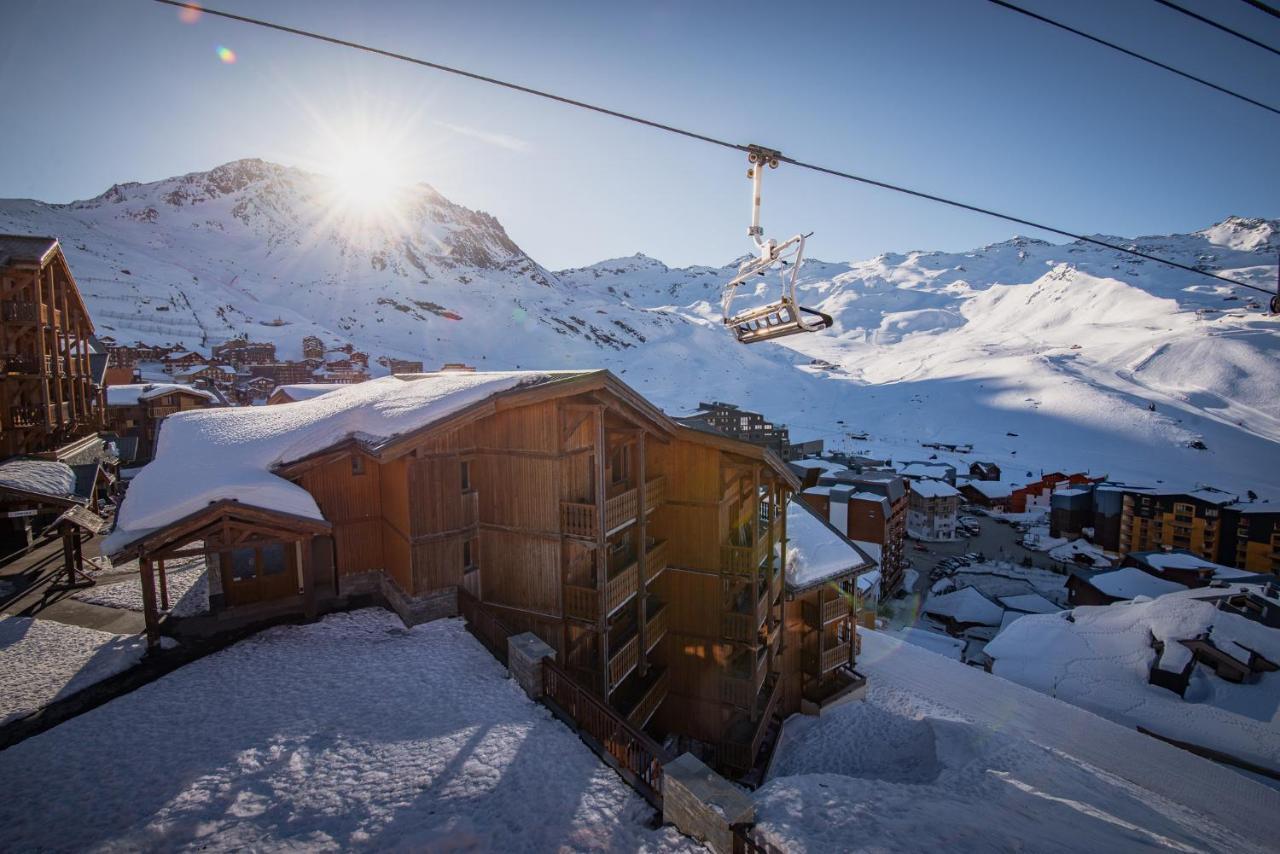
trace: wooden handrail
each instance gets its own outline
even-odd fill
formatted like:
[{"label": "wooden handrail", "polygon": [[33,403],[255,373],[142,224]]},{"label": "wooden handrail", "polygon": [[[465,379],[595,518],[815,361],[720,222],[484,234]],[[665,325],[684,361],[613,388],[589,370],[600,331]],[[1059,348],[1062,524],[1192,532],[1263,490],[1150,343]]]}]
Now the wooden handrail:
[{"label": "wooden handrail", "polygon": [[662,802],[662,766],[673,758],[664,748],[626,720],[615,710],[581,686],[563,669],[551,659],[542,660],[543,700],[555,711],[574,725],[580,736],[652,804],[660,809]]},{"label": "wooden handrail", "polygon": [[639,661],[639,636],[634,634],[612,654],[609,661],[609,691],[611,692],[635,669]]}]

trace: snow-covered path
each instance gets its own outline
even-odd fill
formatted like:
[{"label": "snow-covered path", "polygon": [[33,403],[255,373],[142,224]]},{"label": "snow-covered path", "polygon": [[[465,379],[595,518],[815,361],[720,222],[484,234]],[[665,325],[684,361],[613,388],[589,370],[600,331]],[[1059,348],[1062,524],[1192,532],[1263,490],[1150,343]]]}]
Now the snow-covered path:
[{"label": "snow-covered path", "polygon": [[318,624],[271,629],[0,753],[0,825],[7,850],[447,850],[451,851],[680,850],[689,842],[670,829],[648,830],[652,809],[544,708],[528,700],[495,660],[453,619],[405,629],[391,613],[370,609],[326,618]]}]

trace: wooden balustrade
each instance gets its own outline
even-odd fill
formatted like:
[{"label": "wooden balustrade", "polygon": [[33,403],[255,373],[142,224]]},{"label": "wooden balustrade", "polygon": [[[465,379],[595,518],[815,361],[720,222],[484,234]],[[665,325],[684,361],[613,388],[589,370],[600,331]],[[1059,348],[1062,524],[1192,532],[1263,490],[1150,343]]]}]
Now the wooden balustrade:
[{"label": "wooden balustrade", "polygon": [[658,607],[656,612],[649,616],[645,626],[646,651],[651,651],[667,632],[667,606],[663,604]]},{"label": "wooden balustrade", "polygon": [[[10,353],[0,357],[0,363],[4,366],[2,370],[7,373],[37,375],[41,374],[41,359],[34,354],[22,353]],[[45,357],[45,365],[49,357]]]},{"label": "wooden balustrade", "polygon": [[669,670],[661,669],[653,683],[628,715],[626,720],[634,726],[640,728],[645,725],[665,699],[668,693],[670,677]]},{"label": "wooden balustrade", "polygon": [[761,591],[756,602],[755,613],[755,628],[758,629],[763,625],[768,615],[768,609],[770,598],[769,594],[770,590],[766,584]]},{"label": "wooden balustrade", "polygon": [[821,613],[822,626],[850,616],[850,603],[841,595],[837,595],[836,598],[829,599],[822,604]]},{"label": "wooden balustrade", "polygon": [[567,502],[561,502],[561,512],[562,530],[565,535],[587,538],[595,538],[596,527],[596,508],[594,504]]},{"label": "wooden balustrade", "polygon": [[652,512],[660,505],[665,502],[665,476],[659,476],[654,478],[647,480],[645,486],[645,511],[646,515]]},{"label": "wooden balustrade", "polygon": [[819,675],[826,673],[848,663],[850,658],[850,643],[846,641],[836,646],[824,650],[821,656]]},{"label": "wooden balustrade", "polygon": [[605,526],[606,532],[611,532],[637,520],[638,512],[638,491],[633,488],[606,500],[605,509]]},{"label": "wooden balustrade", "polygon": [[638,592],[638,583],[639,569],[637,564],[633,562],[626,568],[609,579],[606,595],[606,614],[612,614]]},{"label": "wooden balustrade", "polygon": [[572,724],[587,743],[603,757],[632,785],[654,805],[660,809],[662,801],[662,765],[673,758],[668,752],[606,704],[579,685],[558,665],[550,659],[543,659],[542,668],[544,701],[560,716]]},{"label": "wooden balustrade", "polygon": [[507,640],[513,633],[498,617],[494,610],[477,599],[461,587],[457,592],[459,610],[467,623],[467,627],[489,650],[497,658],[505,664],[507,660]]},{"label": "wooden balustrade", "polygon": [[47,309],[44,305],[33,302],[21,301],[6,301],[0,304],[0,317],[6,322],[34,322],[47,320]]},{"label": "wooden balustrade", "polygon": [[24,428],[40,426],[44,423],[41,407],[31,407],[11,407],[10,414],[11,426],[19,428]]},{"label": "wooden balustrade", "polygon": [[667,540],[659,540],[646,549],[646,567],[645,576],[646,584],[652,583],[665,569],[667,565]]},{"label": "wooden balustrade", "polygon": [[611,693],[636,667],[639,661],[639,636],[634,634],[610,656],[608,666],[608,689]]},{"label": "wooden balustrade", "polygon": [[721,614],[721,636],[727,640],[745,643],[749,643],[753,641],[756,635],[755,614],[732,611],[726,611]]},{"label": "wooden balustrade", "polygon": [[754,560],[754,549],[749,546],[721,546],[721,572],[727,574],[754,577],[758,570],[759,562]]},{"label": "wooden balustrade", "polygon": [[745,709],[750,707],[756,695],[756,689],[753,678],[737,678],[725,675],[721,677],[720,686],[720,697],[722,702]]}]

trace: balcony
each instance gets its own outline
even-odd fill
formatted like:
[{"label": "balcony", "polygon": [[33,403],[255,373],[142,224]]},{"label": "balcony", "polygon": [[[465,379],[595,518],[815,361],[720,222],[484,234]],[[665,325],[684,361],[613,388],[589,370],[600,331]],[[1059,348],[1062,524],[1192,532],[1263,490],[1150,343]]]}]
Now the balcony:
[{"label": "balcony", "polygon": [[743,643],[753,643],[757,640],[759,629],[768,616],[769,596],[770,587],[762,582],[752,588],[741,589],[736,593],[732,606],[721,614],[721,635],[728,640]]},{"label": "balcony", "polygon": [[829,705],[866,685],[866,677],[849,668],[839,668],[833,672],[806,686],[803,695],[805,701],[815,704],[820,709]]},{"label": "balcony", "polygon": [[760,647],[758,651],[744,651],[734,658],[721,677],[721,702],[749,710],[759,693],[768,672],[768,659],[766,647]]},{"label": "balcony", "polygon": [[659,476],[654,478],[647,480],[645,486],[645,511],[646,515],[650,514],[660,505],[665,502],[665,476]]},{"label": "balcony", "polygon": [[633,633],[610,657],[608,665],[609,672],[608,689],[610,693],[639,665],[639,636]]},{"label": "balcony", "polygon": [[[609,645],[610,651],[608,689],[612,692],[637,666],[641,657],[641,641],[638,630],[638,615],[633,607],[620,612],[609,629]],[[649,595],[645,601],[645,615],[644,652],[651,651],[666,632],[666,614],[665,605],[656,595]]]},{"label": "balcony", "polygon": [[843,665],[850,665],[852,648],[850,641],[845,641],[822,651],[821,656],[816,653],[807,654],[804,659],[805,669],[812,675],[820,677],[837,669]]},{"label": "balcony", "polygon": [[653,540],[647,545],[646,554],[645,583],[650,585],[667,568],[667,540]]},{"label": "balcony", "polygon": [[670,678],[668,669],[660,667],[652,667],[645,676],[633,675],[626,685],[621,686],[613,700],[615,707],[623,711],[628,723],[637,728],[643,728],[650,720],[667,696]]},{"label": "balcony", "polygon": [[652,651],[665,635],[667,631],[667,608],[665,603],[661,602],[656,596],[650,595],[646,602],[646,617],[645,636],[646,652]]},{"label": "balcony", "polygon": [[48,317],[48,308],[42,304],[24,301],[6,301],[0,304],[0,317],[4,322],[23,323],[46,322]]},{"label": "balcony", "polygon": [[[598,507],[596,503],[562,502],[561,507],[562,530],[566,535],[596,540],[598,529]],[[638,490],[631,488],[606,500],[604,510],[606,535],[636,521],[638,510]]]},{"label": "balcony", "polygon": [[726,729],[725,736],[720,745],[720,759],[722,764],[741,773],[754,767],[770,730],[770,722],[776,712],[781,695],[781,679],[774,673],[761,687],[756,696],[757,708],[761,709],[761,714],[754,721],[748,712],[735,716]]},{"label": "balcony", "polygon": [[46,422],[42,417],[42,407],[10,407],[10,420],[13,428],[29,428],[41,426]]},{"label": "balcony", "polygon": [[821,625],[826,625],[840,620],[849,616],[851,611],[850,602],[841,595],[824,601],[821,608]]},{"label": "balcony", "polygon": [[[19,374],[37,376],[42,373],[40,357],[32,354],[22,353],[11,353],[0,356],[0,372],[11,374]],[[48,358],[46,355],[44,362],[47,371]]]},{"label": "balcony", "polygon": [[[610,572],[605,593],[605,602],[606,614],[612,614],[638,592],[638,566],[633,557],[628,562],[618,561],[619,568]],[[566,615],[572,618],[593,622],[599,618],[599,589],[567,585],[564,589],[564,606]]]},{"label": "balcony", "polygon": [[732,537],[729,544],[721,547],[721,572],[734,575],[754,576],[768,555],[769,549],[769,529],[762,526],[760,536],[754,544],[749,544],[749,530]]}]

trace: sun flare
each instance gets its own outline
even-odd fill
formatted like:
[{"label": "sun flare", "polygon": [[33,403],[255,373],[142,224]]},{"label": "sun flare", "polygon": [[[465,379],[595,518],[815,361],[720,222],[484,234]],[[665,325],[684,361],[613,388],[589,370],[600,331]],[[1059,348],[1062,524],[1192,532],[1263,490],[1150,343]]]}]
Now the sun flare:
[{"label": "sun flare", "polygon": [[388,151],[380,150],[375,146],[362,144],[347,147],[336,155],[328,171],[333,179],[336,201],[359,214],[373,214],[389,212],[394,208],[401,190],[407,182],[402,171]]}]

